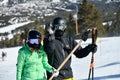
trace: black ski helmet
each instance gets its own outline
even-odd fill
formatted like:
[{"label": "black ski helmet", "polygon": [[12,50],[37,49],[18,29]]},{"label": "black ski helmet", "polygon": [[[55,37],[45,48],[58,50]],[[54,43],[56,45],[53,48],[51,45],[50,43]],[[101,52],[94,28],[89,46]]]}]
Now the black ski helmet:
[{"label": "black ski helmet", "polygon": [[52,25],[52,29],[55,30],[60,30],[64,31],[66,28],[66,20],[60,17],[57,17],[53,20]]},{"label": "black ski helmet", "polygon": [[37,38],[41,39],[41,33],[37,30],[30,30],[28,34],[28,39],[39,39]]},{"label": "black ski helmet", "polygon": [[[28,46],[35,49],[39,49],[40,48],[41,40],[41,33],[37,30],[30,30],[28,33]],[[36,43],[32,44],[30,43],[30,39],[39,39],[39,44],[34,44]]]}]

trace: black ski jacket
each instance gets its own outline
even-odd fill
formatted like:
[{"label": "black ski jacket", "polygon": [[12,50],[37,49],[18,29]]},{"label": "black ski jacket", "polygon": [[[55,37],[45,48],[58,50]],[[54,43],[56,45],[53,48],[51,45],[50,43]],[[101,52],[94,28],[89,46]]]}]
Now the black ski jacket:
[{"label": "black ski jacket", "polygon": [[[48,61],[50,65],[57,69],[69,54],[77,44],[77,43],[74,39],[70,37],[62,36],[63,37],[55,38],[56,39],[51,41],[47,38],[45,38],[44,41],[44,49],[46,52],[48,56]],[[61,77],[61,79],[72,78],[73,76],[72,70],[70,64],[71,66],[71,57],[62,68],[59,72],[59,77]],[[75,51],[74,55],[78,58],[81,58],[86,56],[91,52],[86,48],[88,47],[84,48],[83,48],[81,46]],[[48,80],[50,76],[51,78],[51,74],[49,73],[47,73]]]}]

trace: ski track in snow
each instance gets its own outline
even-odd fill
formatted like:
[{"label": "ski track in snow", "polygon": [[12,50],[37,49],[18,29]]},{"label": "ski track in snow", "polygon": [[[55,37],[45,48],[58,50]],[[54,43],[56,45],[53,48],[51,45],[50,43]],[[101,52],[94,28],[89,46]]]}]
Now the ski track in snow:
[{"label": "ski track in snow", "polygon": [[[99,38],[99,41],[97,42],[98,48],[97,52],[95,54],[94,71],[94,80],[120,80],[120,47],[119,49],[120,41],[120,37],[110,37],[106,38]],[[17,56],[19,48],[21,48],[21,46],[19,47],[8,48],[0,49],[0,80],[16,80],[16,70]],[[87,57],[79,59],[77,58],[73,55],[72,58],[72,63],[71,65],[73,70],[74,78],[76,80],[87,80],[88,76],[90,63],[91,59],[91,55],[90,53]],[[3,62],[1,59],[1,55],[2,51],[7,52],[7,56]],[[89,39],[84,43],[83,41],[82,45],[83,47],[89,44],[90,42],[91,44],[91,39]]]}]

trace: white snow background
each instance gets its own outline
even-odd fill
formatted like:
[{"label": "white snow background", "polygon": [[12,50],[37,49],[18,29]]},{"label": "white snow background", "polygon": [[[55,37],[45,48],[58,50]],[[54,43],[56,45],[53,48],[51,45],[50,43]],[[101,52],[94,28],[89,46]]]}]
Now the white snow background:
[{"label": "white snow background", "polygon": [[[120,80],[120,46],[119,48],[120,44],[120,37],[107,37],[105,38],[98,38],[98,42],[97,43],[98,47],[97,51],[94,56],[94,80]],[[7,48],[0,49],[0,80],[16,80],[16,67],[18,51],[21,47],[20,45],[19,47],[15,47]],[[91,56],[92,54],[90,53],[87,57],[79,59],[77,58],[73,55],[72,58],[72,63],[71,65],[73,70],[74,78],[76,80],[86,80],[88,79],[88,75],[90,66]],[[7,52],[7,56],[3,62],[1,59],[1,55],[2,51]],[[81,44],[83,47],[91,43],[91,38],[90,38],[85,42],[84,42]]]}]

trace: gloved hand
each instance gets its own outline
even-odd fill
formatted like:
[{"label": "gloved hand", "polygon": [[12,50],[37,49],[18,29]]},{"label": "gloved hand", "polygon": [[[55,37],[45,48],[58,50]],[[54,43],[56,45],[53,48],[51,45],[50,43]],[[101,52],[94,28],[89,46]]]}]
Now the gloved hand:
[{"label": "gloved hand", "polygon": [[54,31],[50,28],[52,27],[48,28],[47,30],[49,33],[50,34],[54,34]]},{"label": "gloved hand", "polygon": [[55,39],[54,32],[51,28],[52,27],[50,27],[46,29],[46,37],[47,37],[49,41],[51,41]]},{"label": "gloved hand", "polygon": [[87,50],[91,52],[96,53],[97,49],[97,45],[93,44],[89,44],[86,48],[87,48]]},{"label": "gloved hand", "polygon": [[53,76],[53,77],[57,77],[59,75],[59,71],[58,71],[54,68],[53,67],[51,72]]},{"label": "gloved hand", "polygon": [[49,24],[51,23],[47,23],[45,27],[45,31],[47,35],[55,34],[53,33],[56,31],[53,30],[51,25]]},{"label": "gloved hand", "polygon": [[88,39],[88,36],[91,31],[89,28],[88,30],[84,32],[82,36],[82,40],[85,41]]}]

